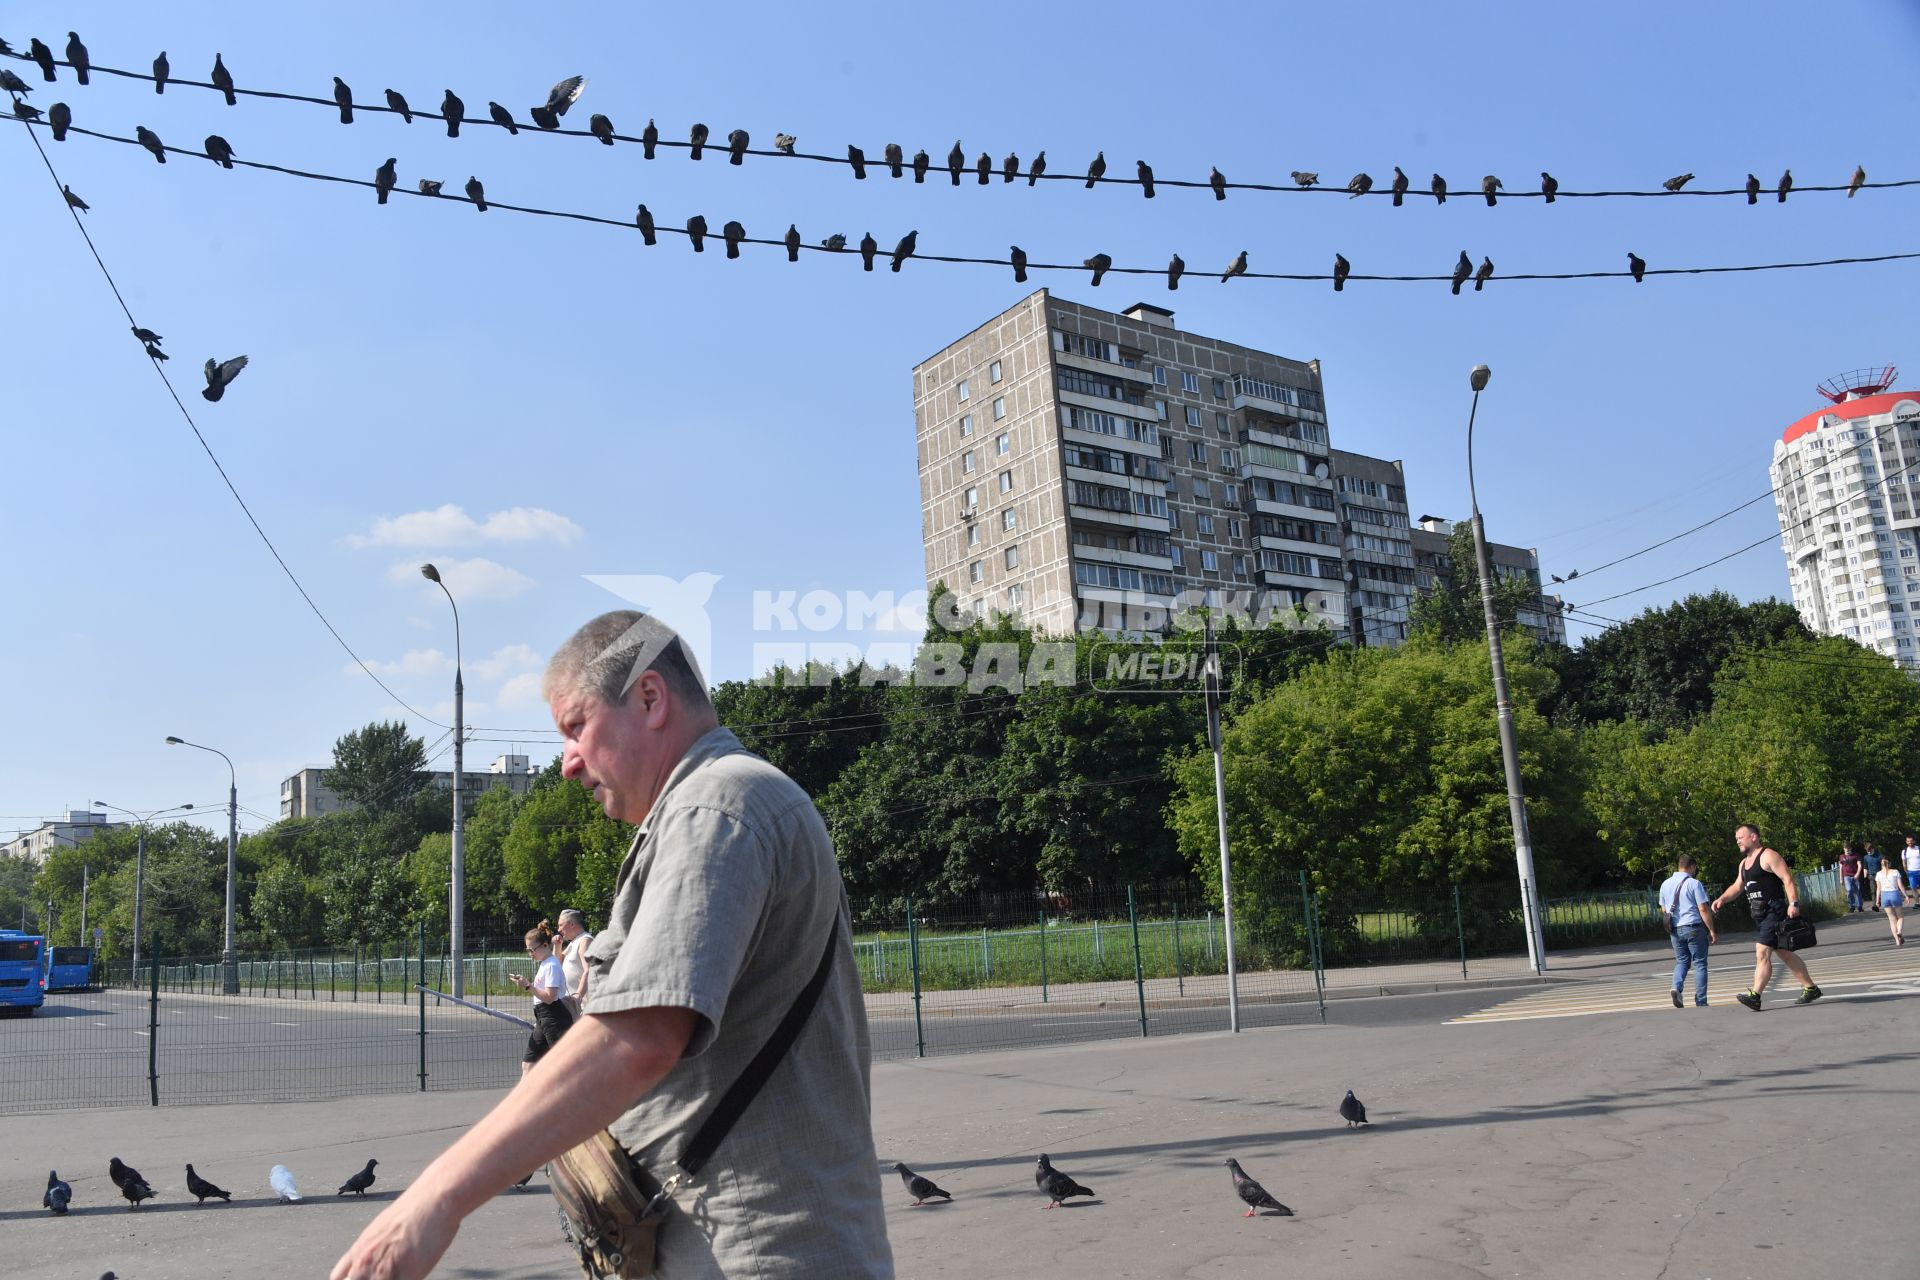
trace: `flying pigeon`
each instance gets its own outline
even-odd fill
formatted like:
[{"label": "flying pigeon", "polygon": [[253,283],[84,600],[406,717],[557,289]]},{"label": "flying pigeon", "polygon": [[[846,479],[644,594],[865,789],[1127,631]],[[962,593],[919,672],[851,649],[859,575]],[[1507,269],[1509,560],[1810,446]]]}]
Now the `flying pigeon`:
[{"label": "flying pigeon", "polygon": [[647,207],[642,203],[637,206],[635,219],[636,225],[642,236],[645,244],[651,246],[656,244],[656,232],[654,219]]},{"label": "flying pigeon", "polygon": [[866,180],[866,160],[863,150],[855,145],[849,144],[847,151],[847,158],[856,180]]},{"label": "flying pigeon", "polygon": [[797,224],[790,224],[783,241],[786,249],[789,262],[797,262],[799,258],[799,251],[801,244],[801,236],[797,229]]},{"label": "flying pigeon", "polygon": [[1262,1209],[1274,1211],[1277,1216],[1293,1216],[1293,1211],[1280,1202],[1262,1187],[1260,1183],[1247,1175],[1235,1159],[1229,1158],[1224,1162],[1231,1170],[1234,1189],[1240,1200],[1249,1207],[1243,1217],[1253,1217]]},{"label": "flying pigeon", "polygon": [[1762,185],[1755,174],[1748,173],[1745,188],[1748,204],[1753,205],[1757,203],[1757,197]]},{"label": "flying pigeon", "polygon": [[1213,191],[1216,201],[1224,201],[1226,197],[1226,179],[1217,167],[1212,167],[1209,176],[1209,184]]},{"label": "flying pigeon", "polygon": [[302,1196],[289,1169],[283,1165],[275,1165],[270,1172],[269,1179],[270,1186],[281,1203],[301,1201]]},{"label": "flying pigeon", "polygon": [[431,180],[422,178],[418,183],[418,190],[423,195],[433,197],[440,197],[444,183],[439,180]]},{"label": "flying pigeon", "polygon": [[1169,290],[1177,290],[1179,280],[1186,268],[1185,262],[1177,252],[1172,255],[1167,270],[1168,286]]},{"label": "flying pigeon", "polygon": [[1083,266],[1092,271],[1091,287],[1098,287],[1106,271],[1110,269],[1112,265],[1111,256],[1104,253],[1099,253],[1083,261]]},{"label": "flying pigeon", "polygon": [[171,358],[152,343],[147,343],[144,347],[145,353],[156,362],[164,363]]},{"label": "flying pigeon", "polygon": [[204,141],[204,151],[210,160],[228,170],[233,168],[232,160],[233,151],[230,144],[220,135],[209,135]]},{"label": "flying pigeon", "polygon": [[975,162],[975,169],[979,185],[989,185],[992,167],[991,158],[984,150],[977,158]]},{"label": "flying pigeon", "polygon": [[642,133],[643,159],[651,160],[655,158],[655,150],[658,140],[658,129],[654,120],[650,118]]},{"label": "flying pigeon", "polygon": [[614,145],[614,127],[609,117],[603,114],[596,113],[591,116],[589,122],[589,130],[602,144],[610,147]]},{"label": "flying pigeon", "polygon": [[158,344],[164,340],[162,336],[144,327],[136,326],[131,330],[137,341],[150,344]]},{"label": "flying pigeon", "polygon": [[1793,180],[1790,170],[1785,170],[1779,182],[1777,188],[1777,196],[1778,202],[1784,203],[1793,185]]},{"label": "flying pigeon", "polygon": [[1456,297],[1459,293],[1462,285],[1472,273],[1473,265],[1466,252],[1462,251],[1456,264],[1452,276],[1452,287],[1451,291]]},{"label": "flying pigeon", "polygon": [[1339,1105],[1339,1112],[1349,1127],[1365,1126],[1369,1124],[1365,1107],[1349,1089]]},{"label": "flying pigeon", "polygon": [[902,167],[904,152],[900,145],[896,143],[887,143],[883,149],[884,162],[888,165],[891,177],[897,179],[902,176]]},{"label": "flying pigeon", "polygon": [[70,187],[63,184],[63,194],[68,205],[81,212],[88,212],[91,208],[84,200],[72,191]]},{"label": "flying pigeon", "polygon": [[52,136],[56,142],[64,141],[67,131],[71,124],[71,109],[63,102],[56,102],[48,109],[48,120],[52,130]]},{"label": "flying pigeon", "polygon": [[506,129],[513,136],[517,136],[518,128],[509,110],[495,101],[488,101],[488,110],[491,120],[497,125]]},{"label": "flying pigeon", "polygon": [[224,394],[226,388],[248,364],[248,358],[242,355],[220,363],[209,357],[205,365],[204,372],[208,386],[200,393],[208,402],[218,402]]},{"label": "flying pigeon", "polygon": [[1136,161],[1137,177],[1143,188],[1144,198],[1151,199],[1155,196],[1153,173],[1151,168],[1145,161]]},{"label": "flying pigeon", "polygon": [[1409,180],[1397,164],[1394,168],[1394,177],[1391,184],[1392,196],[1392,203],[1394,207],[1402,207],[1403,199],[1410,185]]},{"label": "flying pigeon", "polygon": [[1225,283],[1232,277],[1245,274],[1248,268],[1248,251],[1242,250],[1233,262],[1226,268],[1221,277],[1221,283]]},{"label": "flying pigeon", "polygon": [[29,121],[36,121],[40,119],[43,113],[38,109],[28,104],[23,100],[16,99],[13,104],[13,114],[19,119]]},{"label": "flying pigeon", "polygon": [[564,116],[575,101],[581,96],[586,82],[585,78],[577,75],[562,80],[554,85],[544,106],[546,111],[552,112],[556,116]]},{"label": "flying pigeon", "polygon": [[220,1188],[197,1174],[190,1162],[185,1167],[187,1188],[190,1194],[195,1195],[197,1204],[203,1204],[206,1199],[215,1197],[230,1203],[231,1197],[229,1192]]},{"label": "flying pigeon", "polygon": [[1663,188],[1671,193],[1676,193],[1683,189],[1694,177],[1693,173],[1689,172],[1669,178],[1662,183]]},{"label": "flying pigeon", "polygon": [[1010,261],[1013,268],[1016,282],[1023,283],[1027,281],[1026,269],[1027,265],[1027,254],[1023,249],[1016,245],[1010,247]]},{"label": "flying pigeon", "polygon": [[776,133],[774,144],[775,150],[783,154],[791,156],[795,154],[795,150],[797,143],[797,138],[793,135],[782,133]]},{"label": "flying pigeon", "polygon": [[742,164],[744,155],[749,145],[750,139],[746,130],[736,128],[728,135],[729,161],[731,165],[738,166]]},{"label": "flying pigeon", "polygon": [[488,207],[485,200],[484,187],[480,180],[475,176],[471,176],[465,186],[466,193],[471,202],[475,205],[478,211],[484,213]]},{"label": "flying pigeon", "polygon": [[892,1168],[900,1177],[907,1190],[914,1198],[913,1207],[919,1207],[925,1200],[937,1197],[948,1202],[952,1199],[951,1195],[926,1178],[916,1174],[903,1163],[896,1163]]},{"label": "flying pigeon", "polygon": [[366,1190],[373,1185],[375,1178],[374,1169],[378,1162],[370,1158],[363,1170],[353,1175],[340,1186],[336,1194],[343,1195],[352,1192],[364,1198]]},{"label": "flying pigeon", "polygon": [[1103,151],[1099,151],[1087,170],[1086,180],[1086,189],[1092,189],[1096,182],[1106,173],[1106,164]]},{"label": "flying pigeon", "polygon": [[51,49],[36,37],[30,40],[29,55],[40,68],[46,82],[56,82],[55,65]]},{"label": "flying pigeon", "polygon": [[874,268],[874,260],[878,250],[878,244],[869,232],[863,235],[858,247],[863,260],[863,270],[870,273]]},{"label": "flying pigeon", "polygon": [[895,273],[899,272],[904,261],[914,255],[917,243],[917,230],[912,230],[898,242],[893,252],[890,265],[890,270]]},{"label": "flying pigeon", "polygon": [[843,252],[847,244],[846,235],[837,233],[830,236],[821,242],[821,247],[832,252]]},{"label": "flying pigeon", "polygon": [[710,135],[708,127],[702,123],[695,123],[690,130],[690,143],[689,158],[696,161],[701,160],[702,150]]},{"label": "flying pigeon", "polygon": [[686,230],[693,249],[696,253],[704,253],[704,238],[708,232],[708,225],[703,215],[696,214],[690,217],[686,225]]},{"label": "flying pigeon", "polygon": [[1483,260],[1474,276],[1474,288],[1476,292],[1482,291],[1484,283],[1494,275],[1494,265],[1489,257],[1483,256]]},{"label": "flying pigeon", "polygon": [[69,40],[66,46],[67,61],[73,66],[79,85],[89,85],[90,58],[88,51],[75,32],[69,31]]},{"label": "flying pigeon", "polygon": [[1496,192],[1503,189],[1503,184],[1497,176],[1487,175],[1482,178],[1481,188],[1488,207],[1493,207],[1497,204]]},{"label": "flying pigeon", "polygon": [[166,163],[166,157],[164,147],[157,135],[143,126],[136,126],[136,138],[140,145],[149,151],[160,164]]},{"label": "flying pigeon", "polygon": [[221,54],[217,52],[214,66],[210,74],[210,82],[223,93],[226,104],[231,107],[237,104],[232,76],[224,65]]},{"label": "flying pigeon", "polygon": [[374,179],[378,203],[382,205],[386,204],[390,193],[396,184],[397,178],[396,166],[397,158],[389,157],[387,161],[377,169]]},{"label": "flying pigeon", "polygon": [[464,117],[464,103],[449,88],[444,95],[442,105],[442,114],[447,124],[447,137],[458,137],[461,123]]},{"label": "flying pigeon", "polygon": [[1300,189],[1311,188],[1319,182],[1319,175],[1313,172],[1297,171],[1291,171],[1290,175]]},{"label": "flying pigeon", "polygon": [[1094,1197],[1094,1193],[1076,1182],[1073,1178],[1053,1168],[1047,1155],[1043,1153],[1038,1157],[1035,1174],[1036,1185],[1050,1198],[1050,1203],[1045,1207],[1049,1209],[1058,1207],[1061,1202],[1074,1196]]},{"label": "flying pigeon", "polygon": [[63,1215],[67,1214],[72,1192],[70,1186],[58,1178],[56,1171],[50,1171],[43,1199],[43,1206],[56,1215]]},{"label": "flying pigeon", "polygon": [[27,94],[31,92],[30,87],[16,74],[10,69],[0,68],[0,90],[21,94]]},{"label": "flying pigeon", "polygon": [[1430,190],[1439,205],[1443,205],[1447,198],[1447,185],[1443,176],[1437,173],[1431,174]]},{"label": "flying pigeon", "polygon": [[1336,292],[1343,291],[1345,283],[1350,273],[1350,262],[1337,252],[1333,270],[1333,287]]},{"label": "flying pigeon", "polygon": [[560,126],[560,121],[557,114],[543,104],[537,104],[529,108],[529,114],[533,123],[543,130],[557,130]]},{"label": "flying pigeon", "polygon": [[1044,150],[1037,153],[1029,168],[1028,175],[1028,184],[1031,189],[1036,183],[1038,178],[1046,172],[1046,159]]},{"label": "flying pigeon", "polygon": [[723,227],[723,236],[726,248],[726,258],[731,259],[739,259],[739,245],[745,237],[745,230],[743,224],[736,220],[729,220]]},{"label": "flying pigeon", "polygon": [[1628,255],[1630,272],[1636,284],[1642,282],[1646,269],[1645,261],[1630,251]]},{"label": "flying pigeon", "polygon": [[1541,179],[1541,189],[1546,203],[1551,203],[1555,201],[1559,185],[1557,180],[1548,172],[1542,171],[1540,175]]},{"label": "flying pigeon", "polygon": [[110,1160],[109,1172],[110,1177],[128,1201],[130,1209],[136,1208],[142,1200],[155,1197],[151,1187],[137,1171],[126,1165],[116,1156]]},{"label": "flying pigeon", "polygon": [[1351,193],[1349,198],[1356,198],[1369,192],[1373,185],[1373,180],[1370,175],[1363,172],[1355,175],[1350,181],[1346,188]]},{"label": "flying pigeon", "polygon": [[925,177],[931,163],[931,158],[925,149],[917,151],[911,162],[915,183],[924,183]]},{"label": "flying pigeon", "polygon": [[352,91],[339,76],[333,76],[333,98],[339,108],[341,124],[351,124],[353,120],[353,108]]},{"label": "flying pigeon", "polygon": [[964,152],[960,143],[957,139],[947,158],[947,168],[951,175],[952,185],[956,187],[960,185],[960,174],[966,163]]},{"label": "flying pigeon", "polygon": [[1848,198],[1851,199],[1864,184],[1866,180],[1866,174],[1863,166],[1857,165],[1847,187]]},{"label": "flying pigeon", "polygon": [[1003,183],[1012,184],[1018,176],[1020,164],[1017,154],[1011,152],[1002,160],[1002,167]]},{"label": "flying pigeon", "polygon": [[394,112],[401,114],[405,123],[411,124],[413,119],[410,107],[404,96],[398,92],[387,88],[384,92],[385,100],[389,108]]}]

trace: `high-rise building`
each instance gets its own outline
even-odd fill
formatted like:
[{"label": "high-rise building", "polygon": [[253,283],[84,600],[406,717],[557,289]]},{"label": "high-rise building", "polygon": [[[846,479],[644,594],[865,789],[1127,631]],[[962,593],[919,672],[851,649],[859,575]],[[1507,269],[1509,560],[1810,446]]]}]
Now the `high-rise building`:
[{"label": "high-rise building", "polygon": [[1891,392],[1898,370],[1889,367],[1853,371],[1822,383],[1818,389],[1831,405],[1803,416],[1787,428],[1773,448],[1771,474],[1794,603],[1805,625],[1819,633],[1849,637],[1910,667],[1920,667],[1915,615],[1920,605],[1920,392]]},{"label": "high-rise building", "polygon": [[[1494,578],[1500,581],[1520,580],[1530,586],[1536,601],[1531,607],[1516,609],[1514,622],[1541,642],[1565,646],[1567,642],[1562,599],[1543,593],[1538,553],[1533,549],[1488,541],[1487,547]],[[1445,590],[1453,586],[1453,566],[1449,548],[1454,523],[1439,517],[1423,514],[1412,531],[1418,591]]]}]

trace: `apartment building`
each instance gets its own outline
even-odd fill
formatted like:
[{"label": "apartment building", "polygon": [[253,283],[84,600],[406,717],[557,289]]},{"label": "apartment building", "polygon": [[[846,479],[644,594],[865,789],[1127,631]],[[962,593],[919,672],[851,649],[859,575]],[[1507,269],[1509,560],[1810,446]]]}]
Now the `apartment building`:
[{"label": "apartment building", "polygon": [[[1539,604],[1516,611],[1515,622],[1540,641],[1563,646],[1567,643],[1562,599],[1543,593],[1537,550],[1488,541],[1487,547],[1494,577],[1500,581],[1521,580],[1529,584]],[[1439,517],[1422,515],[1411,532],[1415,563],[1415,585],[1418,592],[1452,588],[1453,574],[1449,545],[1454,523]]]},{"label": "apartment building", "polygon": [[1349,592],[1349,635],[1356,643],[1392,647],[1405,641],[1409,634],[1411,606],[1417,585],[1416,568],[1403,463],[1334,448],[1331,461]]},{"label": "apartment building", "polygon": [[[328,766],[310,766],[283,780],[280,790],[280,819],[309,818],[355,809],[356,805],[340,796],[323,782]],[[516,794],[523,794],[529,790],[538,771],[531,766],[526,754],[500,755],[484,770],[470,769],[463,771],[462,792],[465,805],[469,808],[481,793],[494,787],[506,786]],[[452,770],[426,770],[418,773],[418,785],[450,790],[452,786]]]},{"label": "apartment building", "polygon": [[63,819],[46,821],[0,845],[0,853],[42,861],[58,848],[71,847],[84,843],[99,833],[116,829],[126,824],[108,820],[106,814],[87,810],[68,810]]}]

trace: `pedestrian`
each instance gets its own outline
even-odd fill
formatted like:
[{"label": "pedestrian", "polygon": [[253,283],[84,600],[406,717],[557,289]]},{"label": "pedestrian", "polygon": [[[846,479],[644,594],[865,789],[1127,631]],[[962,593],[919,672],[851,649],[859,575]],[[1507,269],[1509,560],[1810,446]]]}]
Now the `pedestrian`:
[{"label": "pedestrian", "polygon": [[1756,927],[1756,962],[1752,988],[1735,996],[1739,1003],[1756,1012],[1761,1011],[1762,995],[1770,980],[1773,960],[1777,956],[1803,985],[1797,1004],[1810,1004],[1824,994],[1813,981],[1805,963],[1792,951],[1778,949],[1779,930],[1789,919],[1800,917],[1799,890],[1790,867],[1777,851],[1765,845],[1754,825],[1743,823],[1736,828],[1735,840],[1742,859],[1736,879],[1712,904],[1713,911],[1744,892]]},{"label": "pedestrian", "polygon": [[[625,1234],[643,1255],[612,1259],[589,1238],[595,1261],[624,1276],[890,1279],[893,1275],[870,1113],[870,1045],[843,884],[825,823],[803,789],[720,727],[703,679],[677,634],[650,615],[624,610],[589,621],[557,650],[545,673],[544,691],[563,739],[562,774],[584,786],[608,816],[638,827],[615,884],[610,914],[588,955],[591,1012],[492,1112],[472,1126],[364,1230],[331,1271],[330,1280],[419,1280],[437,1264],[463,1220],[533,1166],[570,1167],[587,1148],[608,1152],[606,1183],[647,1182],[631,1165],[665,1183],[656,1235]],[[733,1090],[764,1049],[777,1061],[737,1110]],[[710,1119],[723,1110],[735,1120],[705,1164],[694,1154],[716,1138]],[[608,1198],[586,1191],[583,1205],[631,1223]]]},{"label": "pedestrian", "polygon": [[1673,1007],[1684,1008],[1683,992],[1690,967],[1695,973],[1694,1003],[1698,1008],[1707,1006],[1709,945],[1718,939],[1710,917],[1711,909],[1708,895],[1696,877],[1697,860],[1692,854],[1683,854],[1678,861],[1676,872],[1662,885],[1659,894],[1661,909],[1669,925],[1676,962],[1671,993]]},{"label": "pedestrian", "polygon": [[1890,931],[1896,947],[1903,946],[1903,917],[1906,900],[1901,874],[1889,857],[1876,877],[1879,901],[1888,916]]},{"label": "pedestrian", "polygon": [[[1872,841],[1867,841],[1864,846],[1863,863],[1865,877],[1871,883],[1881,869],[1882,858]],[[1878,912],[1880,908],[1877,893],[1868,892],[1868,896],[1873,911]]]},{"label": "pedestrian", "polygon": [[563,946],[563,971],[566,979],[567,999],[571,1011],[576,1019],[583,1014],[588,980],[586,957],[594,935],[586,930],[584,916],[578,909],[569,908],[561,911],[558,925],[559,937]]},{"label": "pedestrian", "polygon": [[523,1078],[573,1024],[573,1015],[566,1001],[566,984],[561,962],[553,953],[553,935],[548,921],[543,920],[525,935],[526,950],[537,968],[531,979],[515,974],[508,975],[510,982],[533,995],[534,1026],[520,1067]]},{"label": "pedestrian", "polygon": [[1920,844],[1913,835],[1908,835],[1901,855],[1906,877],[1906,888],[1909,894],[1920,893]]},{"label": "pedestrian", "polygon": [[1838,873],[1846,890],[1849,914],[1863,910],[1863,899],[1866,893],[1862,858],[1853,844],[1849,842],[1843,845],[1837,864]]},{"label": "pedestrian", "polygon": [[1857,869],[1856,881],[1853,887],[1859,898],[1863,909],[1870,905],[1874,905],[1874,889],[1872,880],[1865,863],[1864,856],[1861,856]]}]

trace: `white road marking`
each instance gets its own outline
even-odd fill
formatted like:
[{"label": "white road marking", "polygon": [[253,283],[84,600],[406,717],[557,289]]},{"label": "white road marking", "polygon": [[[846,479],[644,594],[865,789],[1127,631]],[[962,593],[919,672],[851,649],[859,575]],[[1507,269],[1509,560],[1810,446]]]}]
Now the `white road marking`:
[{"label": "white road marking", "polygon": [[[1512,999],[1443,1023],[1447,1025],[1476,1024],[1571,1017],[1620,1012],[1668,1010],[1672,1006],[1663,973],[1651,981],[1629,979],[1561,987]],[[1829,998],[1842,999],[1876,995],[1920,995],[1920,966],[1903,956],[1897,958],[1882,951],[1814,961],[1815,976],[1823,988],[1870,987],[1868,991],[1829,994]],[[1795,996],[1791,975],[1776,967],[1777,980],[1768,988],[1771,1003],[1790,1003]],[[1709,1007],[1725,1007],[1738,1003],[1730,990],[1710,995]],[[1724,965],[1735,972],[1736,982],[1750,971],[1743,965]],[[1693,1009],[1690,980],[1685,998]]]}]

